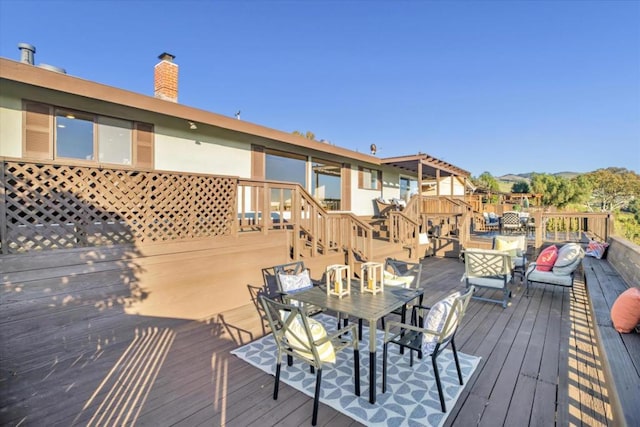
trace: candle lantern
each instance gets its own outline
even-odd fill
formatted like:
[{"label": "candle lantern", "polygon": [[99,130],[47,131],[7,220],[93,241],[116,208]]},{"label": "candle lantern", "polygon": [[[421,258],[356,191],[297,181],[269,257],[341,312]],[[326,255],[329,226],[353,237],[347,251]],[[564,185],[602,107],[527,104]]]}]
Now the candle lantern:
[{"label": "candle lantern", "polygon": [[348,265],[343,265],[338,264],[334,265],[329,265],[326,269],[326,287],[327,295],[334,295],[340,298],[350,294],[350,283],[351,279],[350,274],[350,269]]},{"label": "candle lantern", "polygon": [[375,294],[383,291],[384,287],[383,264],[374,262],[366,262],[361,265],[361,272],[360,276],[361,286],[361,292],[367,292]]}]

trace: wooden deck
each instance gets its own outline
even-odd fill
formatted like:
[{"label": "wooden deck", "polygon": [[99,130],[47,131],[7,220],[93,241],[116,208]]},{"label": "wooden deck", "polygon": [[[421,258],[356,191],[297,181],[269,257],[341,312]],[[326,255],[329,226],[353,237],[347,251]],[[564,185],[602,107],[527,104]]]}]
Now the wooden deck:
[{"label": "wooden deck", "polygon": [[[127,288],[106,273],[98,272],[78,278],[70,277],[63,284],[58,280],[33,280],[27,285],[5,284],[1,295],[0,342],[0,422],[4,425],[102,425],[129,424],[159,426],[177,425],[280,426],[310,425],[312,399],[282,383],[278,402],[272,399],[273,378],[229,354],[230,350],[261,336],[266,332],[253,305],[223,313],[215,313],[216,300],[211,298],[212,315],[202,321],[126,314]],[[537,285],[529,298],[523,295],[523,286],[517,285],[509,307],[472,300],[457,339],[459,351],[482,357],[481,363],[448,418],[446,426],[613,425],[582,280],[578,278],[574,300],[568,290]],[[425,258],[423,280],[427,304],[462,286],[463,264],[455,259]],[[348,426],[360,424],[322,404],[319,413],[319,425]],[[202,294],[193,296],[200,302],[209,296]]]}]

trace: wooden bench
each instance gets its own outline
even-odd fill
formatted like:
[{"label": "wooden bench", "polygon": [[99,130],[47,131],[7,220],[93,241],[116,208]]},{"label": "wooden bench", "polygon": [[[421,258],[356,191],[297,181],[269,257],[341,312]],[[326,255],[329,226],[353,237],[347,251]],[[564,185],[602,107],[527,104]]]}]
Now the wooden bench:
[{"label": "wooden bench", "polygon": [[591,257],[584,257],[583,262],[583,267],[586,285],[593,321],[607,386],[609,391],[609,397],[613,415],[613,424],[617,426],[640,426],[640,335],[636,333],[622,334],[616,331],[613,326],[610,315],[612,306],[617,297],[629,287],[610,262],[604,259],[599,260]]}]

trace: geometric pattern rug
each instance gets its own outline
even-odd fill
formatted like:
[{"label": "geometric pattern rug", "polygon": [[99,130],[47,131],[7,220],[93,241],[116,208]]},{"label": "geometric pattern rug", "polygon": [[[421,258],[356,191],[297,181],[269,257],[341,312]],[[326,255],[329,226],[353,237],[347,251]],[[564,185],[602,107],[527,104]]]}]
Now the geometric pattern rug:
[{"label": "geometric pattern rug", "polygon": [[[439,370],[448,413],[442,413],[430,356],[419,359],[415,353],[413,367],[409,367],[409,353],[400,356],[397,346],[390,346],[388,354],[387,391],[383,394],[381,389],[382,379],[382,344],[384,332],[377,329],[377,399],[375,404],[369,404],[369,374],[368,327],[364,326],[360,350],[361,397],[354,394],[352,350],[348,348],[336,353],[336,364],[324,364],[323,370],[320,402],[327,405],[367,426],[442,426],[465,386],[459,384],[452,352],[447,349],[438,358]],[[236,356],[271,375],[275,375],[277,349],[273,338],[270,334],[230,352]],[[315,374],[311,374],[309,366],[296,359],[290,368],[284,357],[281,370],[281,381],[314,398]],[[458,352],[464,383],[468,382],[481,358]],[[335,330],[336,322],[335,317],[320,314],[313,317],[325,325],[326,331]],[[270,386],[266,393],[271,394],[273,390]]]}]

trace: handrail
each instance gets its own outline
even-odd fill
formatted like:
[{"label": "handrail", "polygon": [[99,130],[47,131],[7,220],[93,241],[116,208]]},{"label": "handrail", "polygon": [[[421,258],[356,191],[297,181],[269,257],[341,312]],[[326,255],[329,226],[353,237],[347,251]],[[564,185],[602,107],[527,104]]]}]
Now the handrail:
[{"label": "handrail", "polygon": [[402,244],[405,247],[409,247],[412,254],[417,254],[419,243],[420,222],[411,218],[402,211],[392,211],[389,215],[389,238],[391,242]]},{"label": "handrail", "polygon": [[606,241],[614,232],[614,216],[610,213],[576,212],[543,212],[538,210],[532,213],[533,223],[535,226],[535,249],[541,248],[543,242],[581,241],[585,238],[595,238],[599,240]]},{"label": "handrail", "polygon": [[271,181],[240,179],[238,183],[238,218],[240,231],[256,230],[266,234],[271,230],[290,230],[292,237],[291,242],[293,258],[298,260],[304,251],[311,257],[345,250],[351,256],[355,252],[365,259],[372,259],[372,228],[349,212],[328,212],[300,184]]}]

